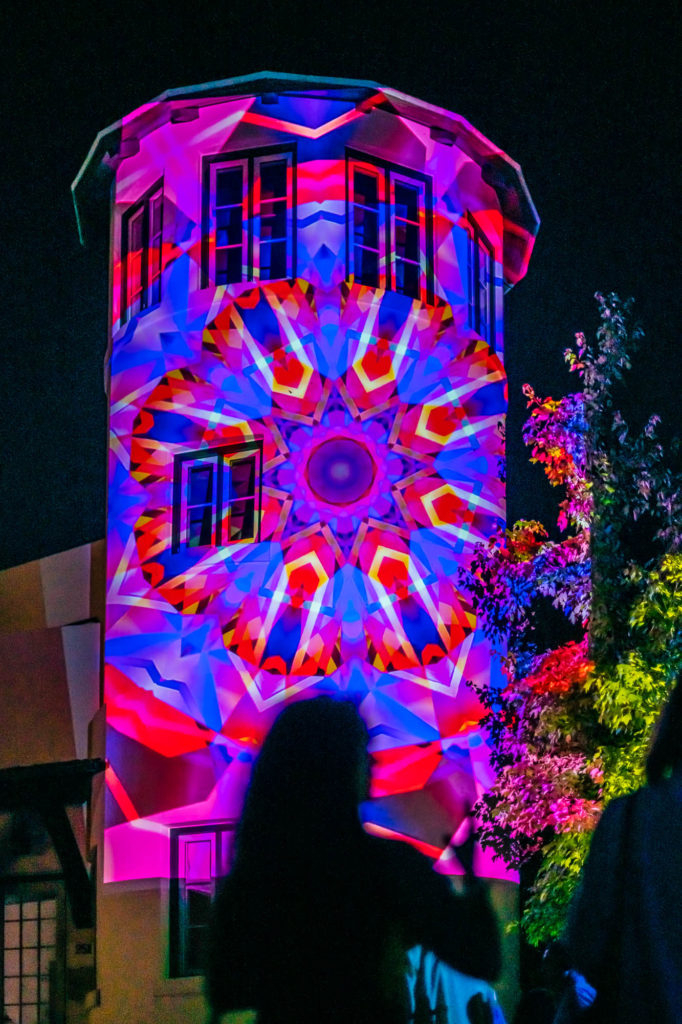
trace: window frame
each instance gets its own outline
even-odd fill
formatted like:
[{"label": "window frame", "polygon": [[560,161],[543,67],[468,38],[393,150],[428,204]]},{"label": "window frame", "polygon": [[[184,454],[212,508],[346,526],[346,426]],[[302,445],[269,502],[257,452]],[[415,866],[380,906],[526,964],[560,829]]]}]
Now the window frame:
[{"label": "window frame", "polygon": [[[255,437],[254,440],[177,453],[174,457],[172,525],[172,550],[174,554],[182,550],[197,550],[202,551],[240,544],[258,544],[261,539],[262,483],[263,463],[263,440]],[[230,474],[225,472],[226,467],[253,455],[255,459],[255,476],[253,494],[232,498],[225,490]],[[254,526],[253,537],[233,540],[222,535],[230,529],[230,509],[234,504],[253,500]],[[215,471],[212,475],[212,493],[209,501],[189,503],[187,496],[191,472],[199,463],[215,463]],[[188,543],[188,532],[191,528],[189,514],[190,509],[211,507],[211,543]]]},{"label": "window frame", "polygon": [[490,346],[491,350],[495,350],[497,302],[496,296],[495,247],[484,232],[475,216],[467,211],[466,218],[468,242],[467,259],[468,316],[469,326]]},{"label": "window frame", "polygon": [[[387,242],[387,232],[390,221],[390,212],[387,200],[386,175],[384,170],[371,161],[347,157],[346,184],[346,217],[347,233],[348,277],[352,276],[359,283],[372,287],[386,288],[387,275],[386,256],[388,247]],[[356,242],[355,230],[356,222],[356,209],[371,211],[370,203],[361,203],[356,201],[356,172],[375,179],[377,183],[377,204],[376,208],[377,224],[376,248]],[[356,252],[358,248],[377,254],[377,280],[375,285],[369,281],[361,281],[356,271]]]},{"label": "window frame", "polygon": [[[355,256],[356,244],[354,232],[356,203],[355,198],[355,171],[376,177],[378,184],[378,209],[379,213],[378,240],[378,284],[369,286],[391,291],[432,304],[434,300],[433,198],[432,180],[428,175],[381,159],[347,147],[345,176],[347,279],[360,283],[356,274]],[[397,223],[406,220],[397,216],[396,186],[402,184],[418,191],[418,260],[401,257],[397,251]],[[418,295],[397,288],[397,265],[401,263],[419,266]]]},{"label": "window frame", "polygon": [[[293,280],[296,275],[297,258],[296,221],[297,193],[297,153],[295,144],[280,144],[271,146],[204,156],[202,163],[202,222],[201,287],[217,286],[216,263],[216,230],[215,181],[220,170],[240,165],[244,168],[242,215],[242,271],[240,280],[223,282],[225,287],[250,281]],[[260,223],[262,204],[260,197],[261,176],[260,169],[264,164],[280,162],[283,158],[287,160],[286,177],[286,272],[283,276],[261,276],[261,249],[263,242],[260,236]]]},{"label": "window frame", "polygon": [[[164,215],[164,179],[160,179],[123,212],[121,218],[121,287],[120,294],[121,310],[120,321],[124,323],[160,304],[163,263]],[[131,245],[130,226],[140,217],[141,246],[133,252],[139,252],[139,290],[135,292],[139,297],[139,307],[135,307],[135,300],[131,301]],[[158,224],[153,220],[156,210],[159,214]]]},{"label": "window frame", "polygon": [[[189,921],[187,893],[193,886],[209,895],[211,902],[214,898],[221,880],[227,875],[229,868],[228,859],[233,846],[236,832],[236,822],[222,822],[170,828],[170,876],[168,968],[170,977],[192,977],[203,973],[205,965],[200,963],[188,967],[191,954],[188,939],[188,931],[201,929],[207,926]],[[202,841],[203,836],[210,840],[211,846],[210,852],[211,864],[208,878],[187,880],[186,875],[180,872],[183,847],[194,841]]]},{"label": "window frame", "polygon": [[[217,218],[217,202],[212,201],[217,197],[217,182],[219,172],[240,169],[242,174],[241,189],[241,215],[240,268],[239,281],[243,280],[248,268],[249,237],[250,231],[249,198],[249,182],[248,163],[244,158],[221,162],[214,162],[210,167],[209,191],[210,203],[209,220],[212,225]],[[218,247],[217,242],[217,230],[214,226],[212,253],[212,280],[217,280],[217,256],[219,249],[227,250],[235,247],[234,243]]]},{"label": "window frame", "polygon": [[[47,1024],[55,1010],[60,1020],[65,1008],[66,934],[66,899],[62,877],[44,875],[24,876],[14,878],[5,878],[0,886],[0,894],[2,906],[2,942],[0,946],[0,974],[4,1004],[12,1008],[38,1005],[38,1020]],[[8,919],[6,907],[17,904],[20,908],[32,903],[42,904],[49,900],[55,904],[54,914],[44,918],[39,910],[36,917],[24,916],[22,909],[16,918]],[[36,921],[36,935],[35,946],[31,941],[23,942],[23,923]],[[14,920],[19,924],[19,946],[9,946],[7,933],[8,927]],[[18,978],[19,990],[19,1003],[8,999],[7,981]],[[23,981],[37,977],[36,1000],[26,998]],[[53,922],[54,937],[52,942],[41,942],[41,926],[47,922]],[[18,974],[10,974],[7,965],[9,954],[17,950],[19,961]],[[25,953],[35,950],[35,969],[25,965]],[[48,991],[47,999],[41,999],[42,979],[47,979]],[[41,974],[41,967],[46,961],[48,969]],[[50,957],[48,950],[54,951]],[[47,1015],[42,1014],[45,1007]]]},{"label": "window frame", "polygon": [[[427,269],[428,265],[427,248],[426,203],[426,182],[392,168],[389,171],[391,221],[390,225],[390,236],[391,240],[390,253],[392,290],[399,291],[397,284],[397,267],[399,263],[409,266],[417,266],[419,270],[418,297],[424,297],[427,291]],[[418,248],[417,259],[398,255],[398,220],[407,224],[416,224],[418,231]],[[417,215],[417,219],[406,217],[399,218],[397,214],[396,185],[402,185],[419,192]],[[410,294],[404,290],[399,294]]]}]

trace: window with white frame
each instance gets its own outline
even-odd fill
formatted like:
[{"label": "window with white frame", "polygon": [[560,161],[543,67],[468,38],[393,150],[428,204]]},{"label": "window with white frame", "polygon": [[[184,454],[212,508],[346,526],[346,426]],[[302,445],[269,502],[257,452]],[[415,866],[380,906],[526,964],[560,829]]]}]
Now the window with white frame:
[{"label": "window with white frame", "polygon": [[246,257],[248,238],[247,187],[246,163],[242,161],[223,166],[218,164],[213,170],[211,192],[215,237],[213,256],[214,260],[214,279],[216,284],[224,284],[241,281],[246,273]]},{"label": "window with white frame", "polygon": [[288,256],[291,245],[290,158],[285,154],[278,156],[262,156],[254,159],[254,179],[253,183],[255,219],[254,232],[254,272],[259,280],[273,280],[291,276],[291,263]]},{"label": "window with white frame", "polygon": [[201,974],[205,968],[205,944],[210,910],[220,879],[227,874],[234,835],[234,825],[218,826],[196,826],[171,830],[170,967],[170,974],[177,977]]},{"label": "window with white frame", "polygon": [[139,201],[128,209],[122,217],[122,241],[121,312],[122,322],[157,304],[161,297],[162,246],[163,238],[163,190],[161,185],[157,185]]},{"label": "window with white frame", "polygon": [[348,276],[358,283],[390,290],[426,301],[432,301],[433,288],[432,271],[432,246],[431,187],[429,179],[397,167],[372,160],[360,154],[348,154],[347,173]]},{"label": "window with white frame", "polygon": [[374,287],[379,287],[380,281],[386,277],[385,253],[385,215],[384,176],[377,169],[354,162],[351,167],[350,188],[350,205],[352,210],[351,225],[351,273],[357,282]]},{"label": "window with white frame", "polygon": [[278,149],[212,157],[204,160],[204,192],[202,222],[202,288],[211,283],[225,285],[254,280],[262,281],[289,278],[295,276],[295,162],[293,149]]},{"label": "window with white frame", "polygon": [[468,288],[469,326],[493,348],[495,340],[495,263],[494,248],[473,216],[467,215],[468,236]]},{"label": "window with white frame", "polygon": [[230,445],[175,455],[173,507],[173,551],[188,548],[220,547],[229,544],[260,540],[261,477],[262,467],[262,440]]}]

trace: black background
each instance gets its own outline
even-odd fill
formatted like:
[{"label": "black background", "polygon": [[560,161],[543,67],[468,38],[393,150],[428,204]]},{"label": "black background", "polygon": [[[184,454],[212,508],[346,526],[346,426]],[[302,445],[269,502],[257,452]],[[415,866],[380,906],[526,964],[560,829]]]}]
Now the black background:
[{"label": "black background", "polygon": [[527,278],[508,295],[506,307],[506,362],[510,380],[509,515],[544,517],[550,507],[540,471],[529,469],[518,435],[525,411],[520,385],[528,379],[540,392],[562,393],[574,386],[560,357],[576,330],[595,331],[595,289],[634,296],[647,333],[633,376],[627,411],[640,416],[655,408],[675,428],[679,370],[680,151],[679,114],[680,20],[677,4],[571,0],[387,3],[314,2],[148,3],[9,3],[2,8],[1,284],[0,566],[15,564],[101,537],[104,533],[106,415],[102,368],[107,326],[107,268],[104,244],[83,251],[79,246],[69,187],[98,131],[166,89],[268,70],[373,80],[460,113],[521,165],[542,223]]}]

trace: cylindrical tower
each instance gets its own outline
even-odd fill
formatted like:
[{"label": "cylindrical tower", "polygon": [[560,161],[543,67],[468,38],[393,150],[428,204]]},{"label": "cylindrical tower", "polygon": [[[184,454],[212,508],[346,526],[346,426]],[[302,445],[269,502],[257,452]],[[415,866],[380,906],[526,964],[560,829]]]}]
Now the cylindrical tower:
[{"label": "cylindrical tower", "polygon": [[[111,185],[111,329],[109,355],[110,420],[105,697],[107,712],[107,803],[99,905],[100,1021],[182,1021],[196,1013],[201,936],[216,877],[224,870],[252,759],[282,705],[322,692],[354,697],[370,729],[376,767],[366,827],[410,840],[435,857],[460,820],[464,805],[486,787],[488,767],[478,703],[467,684],[491,673],[491,654],[456,578],[458,566],[504,519],[504,488],[498,468],[506,397],[503,357],[503,295],[525,272],[538,222],[519,167],[461,117],[373,83],[264,73],[165,93],[100,134],[73,187],[81,232],[87,235],[92,202],[103,181]],[[499,867],[482,858],[483,873],[500,874]]]}]

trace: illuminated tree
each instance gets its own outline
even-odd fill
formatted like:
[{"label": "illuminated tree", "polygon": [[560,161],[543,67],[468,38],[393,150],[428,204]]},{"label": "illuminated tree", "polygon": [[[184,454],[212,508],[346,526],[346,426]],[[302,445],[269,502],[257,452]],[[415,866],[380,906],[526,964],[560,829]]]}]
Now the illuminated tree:
[{"label": "illuminated tree", "polygon": [[[564,358],[581,380],[583,389],[558,400],[538,397],[530,386],[523,388],[531,411],[522,433],[534,463],[541,464],[550,483],[564,489],[558,516],[559,540],[551,540],[540,522],[524,519],[478,548],[464,577],[487,633],[500,652],[507,680],[505,689],[477,688],[492,736],[497,781],[479,804],[481,840],[516,867],[535,859],[537,870],[521,921],[529,941],[537,946],[558,934],[589,845],[589,837],[606,801],[642,783],[645,747],[674,675],[682,665],[682,487],[669,464],[675,445],[665,448],[657,436],[658,417],[653,416],[635,437],[615,403],[642,330],[632,322],[632,302],[597,294],[601,325],[592,344],[580,333]],[[548,602],[565,615],[575,637],[551,650],[540,651],[536,637]]]}]

